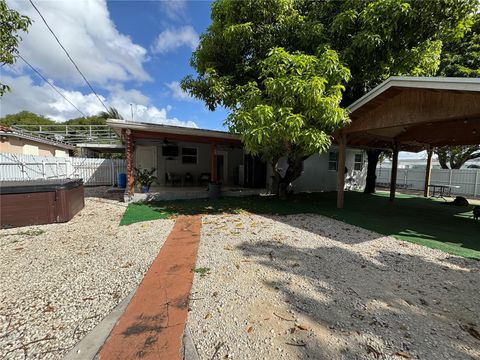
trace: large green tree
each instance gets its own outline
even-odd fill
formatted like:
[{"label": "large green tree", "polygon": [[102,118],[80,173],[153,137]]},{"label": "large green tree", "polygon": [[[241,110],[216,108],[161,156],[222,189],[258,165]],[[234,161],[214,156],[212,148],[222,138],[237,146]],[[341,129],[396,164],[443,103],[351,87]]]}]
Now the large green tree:
[{"label": "large green tree", "polygon": [[455,77],[480,77],[480,13],[475,13],[465,23],[465,33],[459,33],[444,42],[441,55],[440,67],[438,73],[439,76]]},{"label": "large green tree", "polygon": [[[348,120],[346,112],[340,105],[343,87],[342,83],[349,79],[349,70],[339,63],[336,51],[327,49],[317,56],[306,55],[299,53],[290,54],[282,48],[274,48],[260,64],[261,71],[258,81],[252,81],[245,85],[237,87],[237,107],[229,117],[227,122],[231,129],[240,133],[246,150],[251,154],[261,156],[271,164],[278,186],[280,196],[285,198],[288,185],[301,174],[303,161],[313,153],[325,151],[331,145],[330,134],[344,125]],[[284,172],[278,165],[281,157],[286,157],[288,166]]]},{"label": "large green tree", "polygon": [[[17,57],[17,50],[21,37],[19,32],[26,32],[31,24],[31,20],[26,16],[20,14],[16,11],[9,8],[5,0],[0,0],[0,66],[2,67],[8,64],[14,64]],[[10,90],[10,87],[0,81],[0,98],[5,92]]]},{"label": "large green tree", "polygon": [[[444,43],[441,58],[440,67],[438,73],[441,76],[468,77],[480,77],[480,13],[476,13],[471,18],[471,23],[464,34],[454,37]],[[480,144],[468,146],[449,146],[435,149],[435,153],[437,154],[441,167],[445,169],[459,169],[469,160],[480,158]]]},{"label": "large green tree", "polygon": [[[389,77],[396,75],[434,75],[438,70],[443,39],[451,37],[464,31],[469,14],[473,13],[479,0],[435,0],[425,1],[403,0],[354,0],[332,1],[288,0],[218,0],[212,3],[212,24],[201,37],[199,46],[192,56],[191,64],[196,70],[199,76],[185,78],[182,82],[182,87],[196,97],[203,100],[211,110],[220,105],[234,112],[245,105],[239,100],[238,90],[251,82],[257,83],[261,93],[257,98],[259,106],[265,99],[265,85],[261,82],[262,66],[271,49],[280,47],[290,54],[297,52],[319,57],[327,47],[338,53],[340,62],[350,68],[351,78],[346,86],[342,104],[346,106]],[[276,118],[272,116],[270,126],[276,126]],[[258,147],[266,145],[267,138],[263,138]]]},{"label": "large green tree", "polygon": [[435,153],[437,154],[440,165],[443,169],[460,169],[467,161],[475,159],[480,158],[480,145],[476,145],[468,146],[451,146],[439,148],[435,149]]},{"label": "large green tree", "polygon": [[26,111],[22,111],[15,114],[9,114],[0,119],[0,124],[8,126],[17,125],[53,125],[57,123],[50,119],[40,115],[38,115],[32,112]]},{"label": "large green tree", "polygon": [[120,120],[124,119],[123,117],[116,108],[112,107],[111,107],[107,110],[109,111],[103,111],[99,112],[98,117],[105,120],[110,119],[120,119]]}]

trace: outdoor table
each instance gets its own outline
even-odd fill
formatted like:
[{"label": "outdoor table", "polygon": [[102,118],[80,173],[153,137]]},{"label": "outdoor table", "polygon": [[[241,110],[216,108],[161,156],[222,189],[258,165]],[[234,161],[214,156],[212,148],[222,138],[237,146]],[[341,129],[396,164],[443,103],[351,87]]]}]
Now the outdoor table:
[{"label": "outdoor table", "polygon": [[458,189],[461,187],[459,186],[453,185],[448,185],[432,184],[427,186],[432,189],[432,192],[431,197],[443,198],[452,196],[451,195],[452,189]]}]

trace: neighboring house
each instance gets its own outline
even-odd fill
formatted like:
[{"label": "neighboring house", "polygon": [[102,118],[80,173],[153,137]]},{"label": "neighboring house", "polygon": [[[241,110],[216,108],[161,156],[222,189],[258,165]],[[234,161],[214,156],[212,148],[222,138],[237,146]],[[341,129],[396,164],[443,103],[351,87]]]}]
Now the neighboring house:
[{"label": "neighboring house", "polygon": [[[265,189],[270,187],[272,174],[271,167],[259,159],[245,153],[239,135],[226,132],[201,129],[142,123],[138,122],[112,119],[107,122],[122,139],[126,143],[127,165],[131,167],[128,191],[133,195],[133,168],[147,169],[155,168],[158,182],[164,188],[157,191],[166,191],[166,187],[175,186],[184,188],[188,192],[190,187],[203,185],[212,180],[217,180],[228,187]],[[304,173],[293,184],[293,190],[297,192],[316,191],[332,191],[336,190],[338,151],[333,145],[329,152],[313,155],[304,162]],[[347,149],[346,167],[349,174],[362,170],[365,159],[362,150]]]},{"label": "neighboring house", "polygon": [[29,155],[49,156],[58,157],[69,157],[71,152],[75,151],[75,146],[61,142],[56,141],[49,139],[34,136],[14,130],[8,127],[0,125],[0,153],[5,153]]}]

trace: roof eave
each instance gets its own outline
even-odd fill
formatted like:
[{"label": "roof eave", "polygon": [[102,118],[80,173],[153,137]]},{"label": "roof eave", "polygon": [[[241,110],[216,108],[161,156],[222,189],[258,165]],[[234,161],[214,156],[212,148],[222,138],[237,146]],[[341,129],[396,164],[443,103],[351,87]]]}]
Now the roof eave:
[{"label": "roof eave", "polygon": [[213,137],[221,139],[240,140],[240,135],[220,131],[185,127],[176,126],[160,124],[152,124],[137,122],[115,119],[108,119],[107,123],[115,132],[115,133],[121,137],[121,130],[126,129],[153,132],[169,133],[182,135],[203,136]]},{"label": "roof eave", "polygon": [[418,77],[396,76],[389,78],[354,102],[346,108],[351,113],[359,108],[387,90],[393,87],[414,88],[445,90],[468,91],[476,91],[480,92],[480,78],[468,78],[446,77]]}]

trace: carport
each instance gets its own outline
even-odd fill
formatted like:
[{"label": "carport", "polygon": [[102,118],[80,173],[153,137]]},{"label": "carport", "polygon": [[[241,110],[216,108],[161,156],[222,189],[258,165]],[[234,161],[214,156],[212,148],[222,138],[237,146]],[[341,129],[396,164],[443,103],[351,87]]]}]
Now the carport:
[{"label": "carport", "polygon": [[337,133],[335,137],[339,146],[337,208],[343,208],[344,200],[345,155],[347,146],[368,149],[385,149],[392,150],[393,154],[390,187],[390,202],[395,198],[398,158],[398,151],[410,151],[415,152],[426,150],[428,154],[426,171],[424,196],[428,196],[430,180],[432,152],[434,147],[480,144],[480,78],[404,77],[391,77],[349,106],[351,123]]}]

